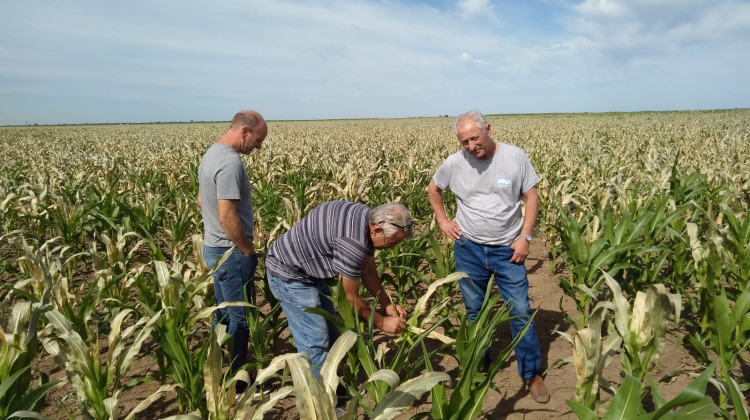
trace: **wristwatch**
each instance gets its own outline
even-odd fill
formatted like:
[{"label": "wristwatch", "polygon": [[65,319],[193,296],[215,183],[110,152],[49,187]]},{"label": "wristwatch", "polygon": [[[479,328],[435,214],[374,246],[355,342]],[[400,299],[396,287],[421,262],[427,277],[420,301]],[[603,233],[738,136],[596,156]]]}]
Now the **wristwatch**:
[{"label": "wristwatch", "polygon": [[521,232],[520,237],[522,237],[528,241],[526,242],[531,242],[532,238],[532,236],[531,235],[527,235],[522,233]]}]

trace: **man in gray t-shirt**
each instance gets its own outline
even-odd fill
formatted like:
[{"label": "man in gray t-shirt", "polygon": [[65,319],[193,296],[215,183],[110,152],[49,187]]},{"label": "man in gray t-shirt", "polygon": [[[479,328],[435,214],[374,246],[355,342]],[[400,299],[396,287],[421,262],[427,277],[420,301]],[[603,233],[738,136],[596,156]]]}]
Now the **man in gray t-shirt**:
[{"label": "man in gray t-shirt", "polygon": [[[251,194],[251,186],[240,154],[248,154],[254,149],[260,149],[268,131],[267,125],[261,115],[254,111],[241,111],[235,115],[227,133],[207,150],[198,169],[199,185],[198,204],[201,209],[205,234],[203,250],[206,266],[211,267],[233,246],[237,246],[226,262],[216,269],[213,275],[216,303],[244,301],[248,287],[252,287],[252,279],[258,262],[253,243],[254,221]],[[232,334],[233,340],[231,369],[233,374],[246,363],[249,335],[244,307],[230,307],[215,311],[214,325],[220,322],[227,325],[227,332]],[[243,392],[247,385],[242,381],[238,381],[237,392]]]},{"label": "man in gray t-shirt", "polygon": [[[458,281],[469,317],[473,321],[481,310],[489,279],[493,276],[505,303],[512,306],[511,315],[517,317],[510,322],[513,337],[523,328],[531,313],[528,295],[528,280],[524,263],[529,251],[529,244],[538,213],[539,200],[536,188],[539,179],[527,156],[520,148],[491,140],[490,125],[479,111],[471,111],[458,117],[453,129],[463,149],[449,156],[438,169],[428,187],[429,200],[441,229],[454,243],[456,270],[466,272],[468,277]],[[519,373],[527,385],[534,400],[545,404],[549,399],[549,394],[539,373],[541,361],[540,348],[533,321],[515,349]],[[445,211],[442,191],[449,188],[457,198],[457,212],[455,220],[450,220]],[[525,206],[525,215],[521,209],[521,200]],[[489,364],[488,353],[484,364]]]}]

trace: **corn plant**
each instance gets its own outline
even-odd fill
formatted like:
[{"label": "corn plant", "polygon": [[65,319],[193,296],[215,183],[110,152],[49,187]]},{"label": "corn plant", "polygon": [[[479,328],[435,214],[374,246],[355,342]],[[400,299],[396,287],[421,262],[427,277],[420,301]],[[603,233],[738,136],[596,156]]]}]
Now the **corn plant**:
[{"label": "corn plant", "polygon": [[718,376],[722,383],[722,394],[720,400],[722,410],[727,411],[727,397],[731,401],[738,420],[747,420],[749,412],[746,401],[742,393],[743,388],[747,391],[749,383],[746,378],[739,383],[733,378],[731,372],[741,354],[746,354],[750,345],[750,288],[743,291],[731,308],[723,288],[719,296],[715,296],[713,306],[715,322],[709,323],[711,348],[719,355]]},{"label": "corn plant", "polygon": [[[293,381],[297,406],[301,419],[337,419],[335,408],[338,402],[336,391],[339,380],[336,371],[339,363],[358,339],[357,334],[346,330],[333,345],[324,362],[317,381],[312,374],[308,360],[300,357],[286,359]],[[391,370],[378,370],[369,376],[367,382],[382,381],[391,389],[381,400],[369,418],[381,420],[391,419],[397,415],[421,395],[435,386],[438,382],[448,380],[448,375],[442,372],[429,372],[400,384],[400,378]],[[355,418],[357,409],[367,386],[363,384],[353,398],[348,402],[346,412],[340,419],[350,420]]]},{"label": "corn plant", "polygon": [[[208,415],[208,420],[226,420],[245,419],[247,411],[253,406],[256,389],[273,376],[278,370],[283,369],[284,363],[274,359],[268,367],[259,371],[256,381],[252,381],[247,371],[243,370],[238,371],[232,378],[227,378],[222,367],[222,354],[221,344],[227,341],[226,328],[223,324],[217,324],[211,331],[209,339],[210,345],[208,351],[203,373],[204,377]],[[280,400],[293,392],[292,387],[284,386],[265,397],[255,408],[252,419],[262,419],[264,414]],[[237,381],[242,381],[250,385],[243,394],[237,395],[236,390]],[[203,417],[195,416],[198,420]]]},{"label": "corn plant", "polygon": [[[640,246],[637,239],[646,223],[634,220],[630,214],[624,213],[616,223],[610,212],[606,213],[603,218],[583,216],[579,223],[574,217],[562,214],[560,226],[556,226],[565,250],[564,259],[570,271],[570,276],[561,276],[559,283],[565,294],[574,300],[579,315],[578,326],[583,329],[592,307],[597,298],[604,279],[601,275],[601,269],[605,269],[613,277],[631,265],[623,260],[622,255],[636,251]],[[560,301],[560,309],[569,323],[573,323],[572,319],[562,308],[562,301]]]},{"label": "corn plant", "polygon": [[[232,306],[251,307],[247,302],[225,302],[217,306],[204,307],[200,294],[211,284],[213,270],[225,262],[231,254],[231,250],[218,260],[212,271],[193,277],[194,270],[175,261],[171,270],[163,261],[154,261],[153,265],[159,290],[158,299],[151,297],[142,298],[141,302],[147,314],[163,310],[164,314],[155,325],[154,338],[158,345],[156,355],[156,359],[163,379],[168,376],[175,383],[180,407],[192,411],[198,411],[204,416],[207,409],[203,396],[205,385],[203,377],[207,353],[211,345],[211,340],[203,340],[200,344],[196,344],[200,327],[208,323],[216,310]],[[142,288],[141,293],[148,294],[147,288]],[[147,303],[156,304],[150,308]]]},{"label": "corn plant", "polygon": [[639,380],[643,380],[657,358],[661,355],[666,341],[667,325],[671,314],[675,314],[675,324],[678,324],[682,305],[680,295],[668,293],[662,284],[650,285],[646,292],[637,292],[632,308],[628,303],[616,281],[606,273],[604,273],[606,283],[612,294],[612,302],[602,302],[602,305],[610,306],[614,313],[614,325],[617,333],[622,339],[623,345],[622,354],[622,363],[626,373],[635,377]]},{"label": "corn plant", "polygon": [[573,344],[573,359],[577,378],[575,398],[577,402],[590,409],[594,409],[599,399],[599,391],[601,385],[610,390],[612,385],[602,376],[605,367],[609,364],[622,343],[622,338],[616,334],[611,334],[605,339],[601,338],[602,322],[607,312],[608,308],[602,305],[597,305],[588,321],[588,327],[576,331],[573,336],[560,331],[556,332]]},{"label": "corn plant", "polygon": [[720,210],[726,223],[723,245],[724,246],[726,258],[730,261],[725,265],[731,276],[731,280],[736,286],[737,290],[747,290],[750,283],[750,218],[746,213],[743,220],[731,209],[724,204]]},{"label": "corn plant", "polygon": [[[87,337],[94,337],[93,341],[81,337],[72,324],[63,314],[53,308],[43,314],[50,324],[42,332],[42,343],[46,351],[53,357],[59,368],[65,372],[68,380],[73,388],[84,419],[104,419],[113,420],[118,418],[118,409],[117,398],[126,387],[120,381],[124,374],[129,370],[143,343],[150,335],[163,312],[158,312],[152,317],[143,317],[127,328],[122,328],[126,319],[135,313],[131,310],[124,310],[114,318],[108,340],[108,350],[103,361],[99,359],[101,351],[96,332],[90,331]],[[160,396],[167,389],[159,389]],[[129,419],[136,414],[131,412]]]},{"label": "corn plant", "polygon": [[36,354],[38,345],[37,328],[40,310],[28,302],[19,302],[13,307],[6,331],[0,326],[0,418],[6,418],[19,411],[38,411],[45,394],[58,382],[49,382],[45,374],[40,375],[40,385],[34,389],[30,388],[32,376],[31,364]]},{"label": "corn plant", "polygon": [[[271,356],[273,349],[273,345],[286,326],[287,322],[286,318],[281,318],[281,308],[280,303],[276,302],[266,313],[255,307],[248,308],[246,318],[249,331],[249,341],[253,358],[253,364],[259,366],[264,364],[271,360]],[[272,296],[269,293],[265,296]]]},{"label": "corn plant", "polygon": [[[744,420],[748,419],[748,410],[742,391],[748,388],[748,380],[742,380],[738,383],[733,377],[731,372],[739,358],[750,348],[750,288],[745,288],[732,300],[728,298],[726,288],[716,284],[730,271],[723,268],[736,263],[737,259],[727,258],[728,264],[724,266],[725,256],[722,245],[724,241],[715,233],[711,234],[707,246],[703,247],[698,240],[696,227],[691,225],[690,235],[694,241],[694,256],[699,280],[707,291],[701,293],[701,302],[703,302],[701,323],[702,333],[707,335],[709,346],[718,356],[718,378],[721,383],[720,407],[726,413],[728,401],[732,402],[738,419]],[[707,351],[703,341],[694,336],[689,336],[689,342],[707,356]],[[711,292],[715,293],[712,297]]]},{"label": "corn plant", "polygon": [[[649,413],[643,407],[640,396],[644,394],[641,380],[627,374],[601,419],[605,420],[623,419],[646,420],[655,420],[660,418],[677,420],[682,419],[700,420],[707,419],[714,419],[719,409],[713,402],[710,397],[705,395],[705,390],[714,366],[712,364],[685,389],[673,399],[667,402],[654,382],[651,383],[651,393],[656,396],[654,400],[656,410]],[[568,404],[580,420],[597,420],[601,418],[592,409],[576,402],[568,401]]]}]

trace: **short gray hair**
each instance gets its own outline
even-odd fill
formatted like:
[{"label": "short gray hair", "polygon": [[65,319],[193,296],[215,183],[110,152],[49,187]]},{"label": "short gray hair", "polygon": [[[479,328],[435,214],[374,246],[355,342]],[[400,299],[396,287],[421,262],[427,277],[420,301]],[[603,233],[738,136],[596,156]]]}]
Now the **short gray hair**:
[{"label": "short gray hair", "polygon": [[477,127],[482,130],[486,132],[487,126],[487,122],[485,117],[479,110],[473,110],[460,115],[459,115],[455,121],[453,126],[453,130],[454,134],[457,134],[457,126],[460,120],[461,120],[465,117],[471,117],[475,122]]},{"label": "short gray hair", "polygon": [[401,204],[397,203],[387,203],[377,207],[370,213],[369,222],[374,225],[380,225],[386,238],[392,238],[399,230],[403,230],[407,238],[413,237],[413,222],[410,216],[409,210]]}]

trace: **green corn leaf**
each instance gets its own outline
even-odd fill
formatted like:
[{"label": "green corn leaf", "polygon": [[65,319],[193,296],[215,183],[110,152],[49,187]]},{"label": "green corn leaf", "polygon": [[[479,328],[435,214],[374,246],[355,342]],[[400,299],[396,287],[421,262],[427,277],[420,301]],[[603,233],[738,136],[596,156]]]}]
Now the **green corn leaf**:
[{"label": "green corn leaf", "polygon": [[731,314],[731,325],[735,326],[740,325],[741,319],[747,315],[750,311],[750,287],[747,287],[736,299],[733,306]]},{"label": "green corn leaf", "polygon": [[708,381],[715,367],[716,362],[712,362],[710,366],[676,397],[665,404],[653,414],[653,419],[657,419],[669,412],[674,408],[688,405],[699,401],[703,399]]},{"label": "green corn leaf", "polygon": [[566,402],[571,408],[574,413],[575,413],[579,420],[599,420],[599,418],[592,410],[585,406],[579,403],[574,401],[566,400]]},{"label": "green corn leaf", "polygon": [[713,401],[710,396],[705,396],[700,400],[681,407],[674,412],[670,412],[659,418],[666,420],[681,420],[685,419],[696,420],[704,420],[715,419],[717,414],[720,410]]},{"label": "green corn leaf", "polygon": [[628,420],[636,418],[643,410],[641,404],[640,395],[642,387],[640,381],[636,378],[627,374],[611,403],[603,420]]},{"label": "green corn leaf", "polygon": [[34,419],[37,420],[50,420],[49,418],[37,412],[27,411],[17,411],[9,415],[8,418]]}]

